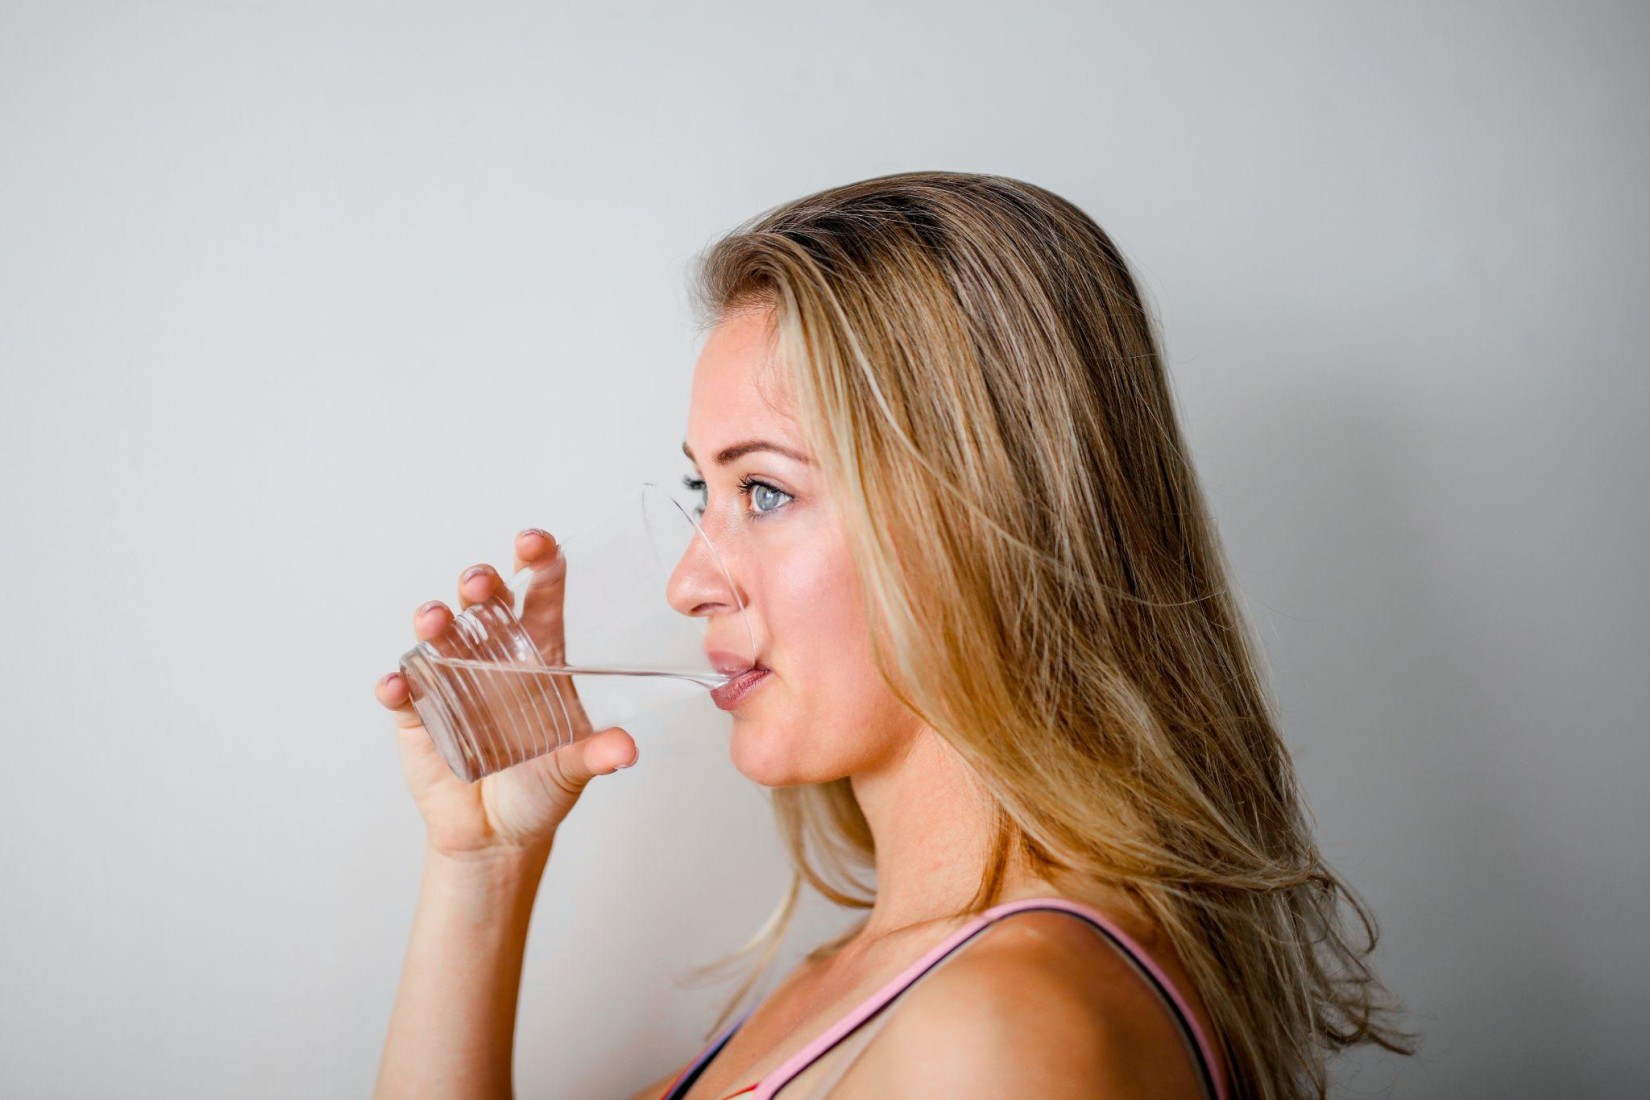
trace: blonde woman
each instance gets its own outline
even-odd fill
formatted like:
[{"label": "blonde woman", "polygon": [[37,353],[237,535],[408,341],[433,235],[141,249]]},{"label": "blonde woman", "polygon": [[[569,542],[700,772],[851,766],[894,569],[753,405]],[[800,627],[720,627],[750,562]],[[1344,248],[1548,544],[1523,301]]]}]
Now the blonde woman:
[{"label": "blonde woman", "polygon": [[[1375,941],[1369,913],[1320,858],[1180,428],[1147,311],[1120,253],[1093,220],[1049,191],[1005,177],[922,171],[883,177],[813,194],[764,214],[713,245],[697,272],[708,335],[695,370],[685,445],[708,533],[722,551],[758,640],[758,667],[722,691],[736,768],[770,790],[796,874],[774,917],[739,956],[756,960],[697,1058],[636,1092],[632,1100],[1080,1097],[1305,1097],[1325,1094],[1327,1055],[1357,1043],[1408,1051],[1366,958]],[[509,1096],[514,1015],[528,915],[557,827],[590,779],[636,762],[636,743],[617,727],[468,786],[447,772],[392,674],[376,690],[396,716],[405,772],[428,829],[423,888],[379,1077],[380,1096]],[[728,1027],[773,957],[804,883],[866,916],[812,953]],[[709,649],[735,624],[700,562],[685,558],[672,578],[671,603],[705,620]],[[485,599],[503,580],[483,565],[460,580],[461,606]],[[515,568],[554,553],[553,538],[533,529],[517,537]],[[414,617],[419,638],[439,636],[452,612],[433,601]]]}]

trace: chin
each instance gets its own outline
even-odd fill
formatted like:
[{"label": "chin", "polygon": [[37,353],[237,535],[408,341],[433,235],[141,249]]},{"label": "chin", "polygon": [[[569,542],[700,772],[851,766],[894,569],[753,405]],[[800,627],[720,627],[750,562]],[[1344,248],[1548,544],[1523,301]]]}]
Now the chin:
[{"label": "chin", "polygon": [[821,761],[809,760],[810,739],[803,732],[779,723],[766,723],[752,719],[741,719],[736,721],[730,745],[730,755],[736,770],[751,781],[767,787],[782,787],[825,782],[843,777],[847,771],[821,766]]},{"label": "chin", "polygon": [[762,732],[759,723],[741,723],[734,733],[730,748],[730,756],[737,771],[751,781],[767,787],[782,787],[808,782],[798,767],[794,755],[781,750],[772,743],[761,743]]}]

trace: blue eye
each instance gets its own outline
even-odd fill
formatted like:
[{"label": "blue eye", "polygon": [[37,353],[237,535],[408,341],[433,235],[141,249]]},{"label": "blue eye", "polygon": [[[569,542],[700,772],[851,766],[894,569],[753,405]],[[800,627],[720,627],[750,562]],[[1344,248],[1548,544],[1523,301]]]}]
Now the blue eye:
[{"label": "blue eye", "polygon": [[[740,489],[742,493],[750,493],[753,505],[758,505],[751,510],[757,515],[770,515],[783,507],[785,502],[792,499],[790,495],[764,482],[746,476],[740,481]],[[761,507],[758,502],[770,503],[772,507]]]},{"label": "blue eye", "polygon": [[[738,490],[742,496],[748,495],[753,506],[747,512],[756,517],[771,515],[783,508],[794,497],[783,490],[747,475],[738,482]],[[696,516],[703,517],[708,507],[707,483],[704,479],[690,474],[683,477],[682,482],[688,489],[701,494],[700,503],[693,508]]]}]

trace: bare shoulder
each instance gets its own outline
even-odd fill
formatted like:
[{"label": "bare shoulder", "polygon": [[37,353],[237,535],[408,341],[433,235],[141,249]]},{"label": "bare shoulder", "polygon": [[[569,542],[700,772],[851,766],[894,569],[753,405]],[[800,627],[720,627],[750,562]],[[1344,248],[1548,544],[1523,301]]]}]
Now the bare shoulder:
[{"label": "bare shoulder", "polygon": [[1175,1023],[1155,993],[1121,955],[1087,925],[1055,911],[1027,911],[995,923],[924,978],[888,1010],[893,1013],[832,1097],[909,1097],[942,1095],[960,1100],[1015,1095],[1068,1098],[1095,1096],[1189,1098],[1201,1097],[1200,1080]]},{"label": "bare shoulder", "polygon": [[678,1068],[656,1081],[646,1086],[630,1096],[629,1100],[658,1100],[665,1095],[680,1074],[682,1069]]}]

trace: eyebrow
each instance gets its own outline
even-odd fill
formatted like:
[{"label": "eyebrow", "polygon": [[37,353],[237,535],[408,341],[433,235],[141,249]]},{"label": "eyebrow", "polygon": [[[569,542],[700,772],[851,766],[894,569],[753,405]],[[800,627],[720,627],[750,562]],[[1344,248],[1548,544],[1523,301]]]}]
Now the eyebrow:
[{"label": "eyebrow", "polygon": [[[752,440],[733,445],[722,450],[715,455],[716,465],[725,465],[747,454],[758,451],[769,451],[783,455],[805,465],[810,464],[809,459],[796,451],[773,442],[761,440]],[[682,448],[684,454],[692,461],[697,462],[685,441]]]}]

